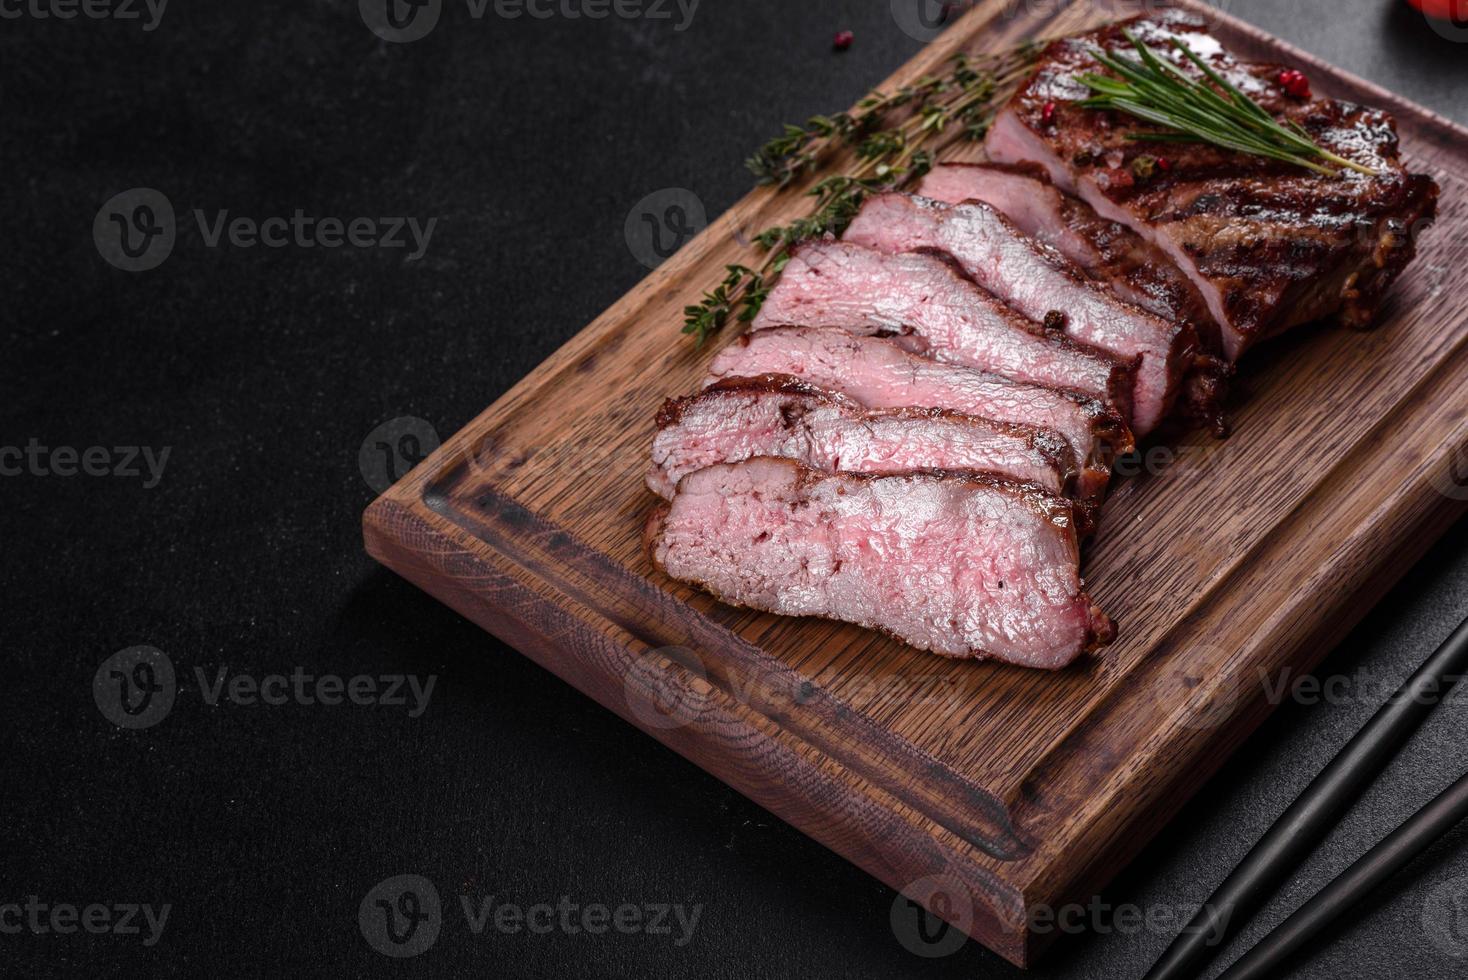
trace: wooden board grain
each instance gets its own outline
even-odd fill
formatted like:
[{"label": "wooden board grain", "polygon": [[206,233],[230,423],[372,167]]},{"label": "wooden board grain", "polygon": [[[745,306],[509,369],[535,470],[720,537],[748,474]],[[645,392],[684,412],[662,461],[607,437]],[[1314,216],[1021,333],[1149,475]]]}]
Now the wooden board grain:
[{"label": "wooden board grain", "polygon": [[[1305,66],[1319,91],[1385,107],[1397,114],[1409,163],[1443,185],[1441,217],[1371,333],[1308,328],[1256,350],[1241,372],[1230,440],[1194,434],[1158,450],[1148,471],[1118,481],[1083,571],[1097,599],[1122,625],[1121,639],[1104,654],[1060,674],[941,660],[853,626],[734,610],[653,571],[638,538],[654,499],[641,484],[657,406],[666,395],[693,390],[724,336],[701,352],[674,340],[682,307],[719,278],[725,262],[748,261],[747,234],[798,214],[799,194],[758,190],[736,205],[372,505],[363,520],[370,554],[627,719],[891,886],[902,889],[1011,961],[1026,966],[1055,933],[1029,927],[1033,910],[1085,900],[1131,858],[1266,715],[1275,671],[1310,669],[1465,506],[1464,448],[1468,441],[1467,311],[1447,291],[1466,256],[1468,132],[1238,22],[1199,6],[1238,54]],[[989,2],[974,8],[882,87],[913,79],[959,50],[999,50],[1027,37],[1067,34],[1131,12],[1125,4]]]}]

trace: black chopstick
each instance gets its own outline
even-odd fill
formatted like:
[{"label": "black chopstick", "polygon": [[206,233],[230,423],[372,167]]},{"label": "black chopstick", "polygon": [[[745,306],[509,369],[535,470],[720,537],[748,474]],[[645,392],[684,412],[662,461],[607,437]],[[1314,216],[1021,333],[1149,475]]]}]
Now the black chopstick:
[{"label": "black chopstick", "polygon": [[1216,980],[1256,980],[1275,975],[1280,963],[1317,935],[1325,927],[1468,816],[1468,776],[1464,776],[1433,801],[1426,805],[1315,896],[1220,976]]},{"label": "black chopstick", "polygon": [[1401,687],[1291,805],[1207,901],[1146,976],[1145,980],[1180,980],[1194,975],[1203,960],[1262,903],[1277,883],[1321,841],[1345,807],[1381,770],[1468,666],[1468,623],[1466,619],[1424,664]]}]

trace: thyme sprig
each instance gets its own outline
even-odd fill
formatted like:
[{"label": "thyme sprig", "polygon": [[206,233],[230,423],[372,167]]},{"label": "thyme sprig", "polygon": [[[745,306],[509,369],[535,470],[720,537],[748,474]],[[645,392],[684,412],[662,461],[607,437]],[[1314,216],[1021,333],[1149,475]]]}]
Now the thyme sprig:
[{"label": "thyme sprig", "polygon": [[[728,264],[725,278],[684,311],[683,333],[693,335],[698,345],[732,319],[743,324],[753,320],[795,247],[802,242],[844,232],[868,195],[904,187],[928,172],[940,151],[956,142],[982,140],[997,110],[1035,63],[1039,48],[1033,43],[997,55],[956,55],[948,73],[924,77],[889,94],[875,91],[858,103],[855,112],[813,117],[803,127],[791,126],[758,149],[745,163],[760,184],[785,188],[839,150],[848,149],[855,163],[849,172],[822,177],[805,193],[816,200],[811,213],[787,224],[770,227],[753,236],[752,243],[765,253],[760,265]],[[900,122],[888,121],[902,110]]]},{"label": "thyme sprig", "polygon": [[[685,307],[685,325],[682,332],[696,334],[699,345],[733,314],[739,322],[747,323],[754,318],[768,293],[764,272],[739,264],[726,265],[727,276],[715,288],[705,293],[701,303]],[[778,271],[772,267],[771,272],[777,275]]]},{"label": "thyme sprig", "polygon": [[1163,131],[1131,133],[1129,139],[1168,142],[1201,141],[1248,154],[1288,162],[1326,176],[1337,177],[1342,173],[1326,163],[1374,176],[1377,172],[1329,151],[1315,143],[1306,130],[1292,120],[1282,123],[1216,71],[1187,45],[1173,38],[1172,45],[1203,73],[1203,80],[1192,77],[1128,31],[1124,34],[1138,52],[1140,60],[1095,49],[1093,56],[1119,78],[1092,72],[1078,76],[1096,95],[1079,103],[1082,107],[1117,111],[1163,127]]},{"label": "thyme sprig", "polygon": [[909,108],[914,116],[934,116],[953,111],[954,105],[995,80],[1012,75],[1016,68],[1028,68],[1033,61],[1033,44],[999,54],[955,55],[952,69],[945,74],[925,76],[890,93],[875,90],[860,101],[854,111],[812,116],[803,126],[787,125],[783,133],[764,144],[745,161],[760,185],[774,184],[783,188],[813,168],[840,147],[865,147],[869,153],[884,147],[894,134],[879,128],[892,112]]}]

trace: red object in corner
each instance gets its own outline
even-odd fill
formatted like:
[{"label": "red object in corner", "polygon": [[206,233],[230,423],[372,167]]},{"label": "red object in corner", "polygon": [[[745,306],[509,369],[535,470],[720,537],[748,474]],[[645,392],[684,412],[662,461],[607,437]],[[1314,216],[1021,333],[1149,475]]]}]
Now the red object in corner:
[{"label": "red object in corner", "polygon": [[1411,6],[1429,16],[1437,19],[1451,21],[1459,25],[1468,26],[1468,0],[1408,0]]}]

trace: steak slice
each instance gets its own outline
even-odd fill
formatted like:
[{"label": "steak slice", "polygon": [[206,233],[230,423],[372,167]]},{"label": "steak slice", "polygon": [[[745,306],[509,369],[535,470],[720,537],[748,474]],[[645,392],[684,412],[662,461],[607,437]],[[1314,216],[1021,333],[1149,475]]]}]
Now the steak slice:
[{"label": "steak slice", "polygon": [[1083,500],[1098,502],[1104,496],[1113,457],[1134,447],[1131,434],[1118,414],[1100,401],[1056,389],[1014,382],[981,372],[930,360],[903,349],[890,339],[856,336],[834,328],[777,328],[744,335],[718,353],[710,368],[710,383],[726,378],[776,374],[789,375],[840,393],[872,409],[914,407],[947,409],[997,422],[1055,430],[1067,441],[1080,467],[1076,491]]},{"label": "steak slice", "polygon": [[1057,669],[1114,638],[1115,627],[1083,590],[1071,504],[1037,489],[977,476],[928,473],[893,476],[819,473],[790,460],[759,458],[704,468],[683,478],[671,502],[659,506],[649,518],[644,539],[653,562],[671,577],[697,584],[727,603],[784,615],[825,617],[882,630],[918,648],[953,657],[989,658],[1029,667]]},{"label": "steak slice", "polygon": [[845,233],[846,240],[894,254],[920,248],[935,248],[953,256],[971,279],[1022,314],[1036,320],[1046,320],[1050,310],[1060,312],[1064,332],[1074,340],[1108,351],[1127,362],[1138,362],[1132,395],[1132,427],[1137,436],[1147,435],[1169,413],[1177,397],[1183,370],[1191,363],[1198,343],[1191,325],[1166,322],[1151,313],[1121,301],[1093,283],[1060,254],[1037,244],[994,208],[979,201],[954,205],[890,192],[867,199]]},{"label": "steak slice", "polygon": [[[1385,291],[1415,254],[1416,234],[1435,217],[1438,188],[1428,176],[1409,174],[1400,160],[1395,120],[1385,112],[1330,99],[1295,99],[1278,84],[1279,65],[1236,61],[1206,31],[1205,22],[1193,14],[1166,11],[1049,44],[1036,71],[995,120],[985,143],[991,161],[1041,164],[1059,188],[1079,195],[1103,217],[1124,224],[1165,251],[1196,284],[1220,328],[1223,354],[1232,362],[1257,341],[1295,325],[1330,315],[1349,326],[1364,326],[1372,319]],[[1131,117],[1077,106],[1090,92],[1075,76],[1087,72],[1106,72],[1090,53],[1096,46],[1122,53],[1132,50],[1122,31],[1127,28],[1186,72],[1200,74],[1171,47],[1175,37],[1205,57],[1212,67],[1277,117],[1298,124],[1323,147],[1377,171],[1377,175],[1322,176],[1297,166],[1198,143],[1148,143],[1127,138],[1150,127]],[[1157,167],[1157,156],[1166,156],[1168,167]]]},{"label": "steak slice", "polygon": [[781,325],[839,327],[855,333],[907,333],[917,340],[917,348],[941,360],[995,373],[1011,379],[1080,391],[1109,401],[1130,420],[1134,364],[1093,348],[1080,346],[1020,315],[970,280],[952,259],[935,253],[890,255],[845,242],[821,241],[797,247],[753,322],[754,330]]},{"label": "steak slice", "polygon": [[1218,327],[1197,288],[1162,251],[1120,223],[1102,218],[1087,203],[1054,187],[1041,167],[969,163],[949,163],[935,166],[916,188],[919,195],[952,204],[980,200],[1004,214],[1025,234],[1061,253],[1097,282],[1103,283],[1122,299],[1169,321],[1191,323],[1207,349],[1218,351]]},{"label": "steak slice", "polygon": [[988,473],[1014,482],[1032,484],[1059,496],[1075,488],[1075,456],[1059,432],[1009,425],[937,408],[866,409],[850,399],[787,375],[764,375],[757,378],[729,378],[693,395],[668,400],[658,414],[648,485],[653,492],[670,499],[680,478],[706,466],[761,456],[788,458],[821,471],[896,474],[932,469]]}]

